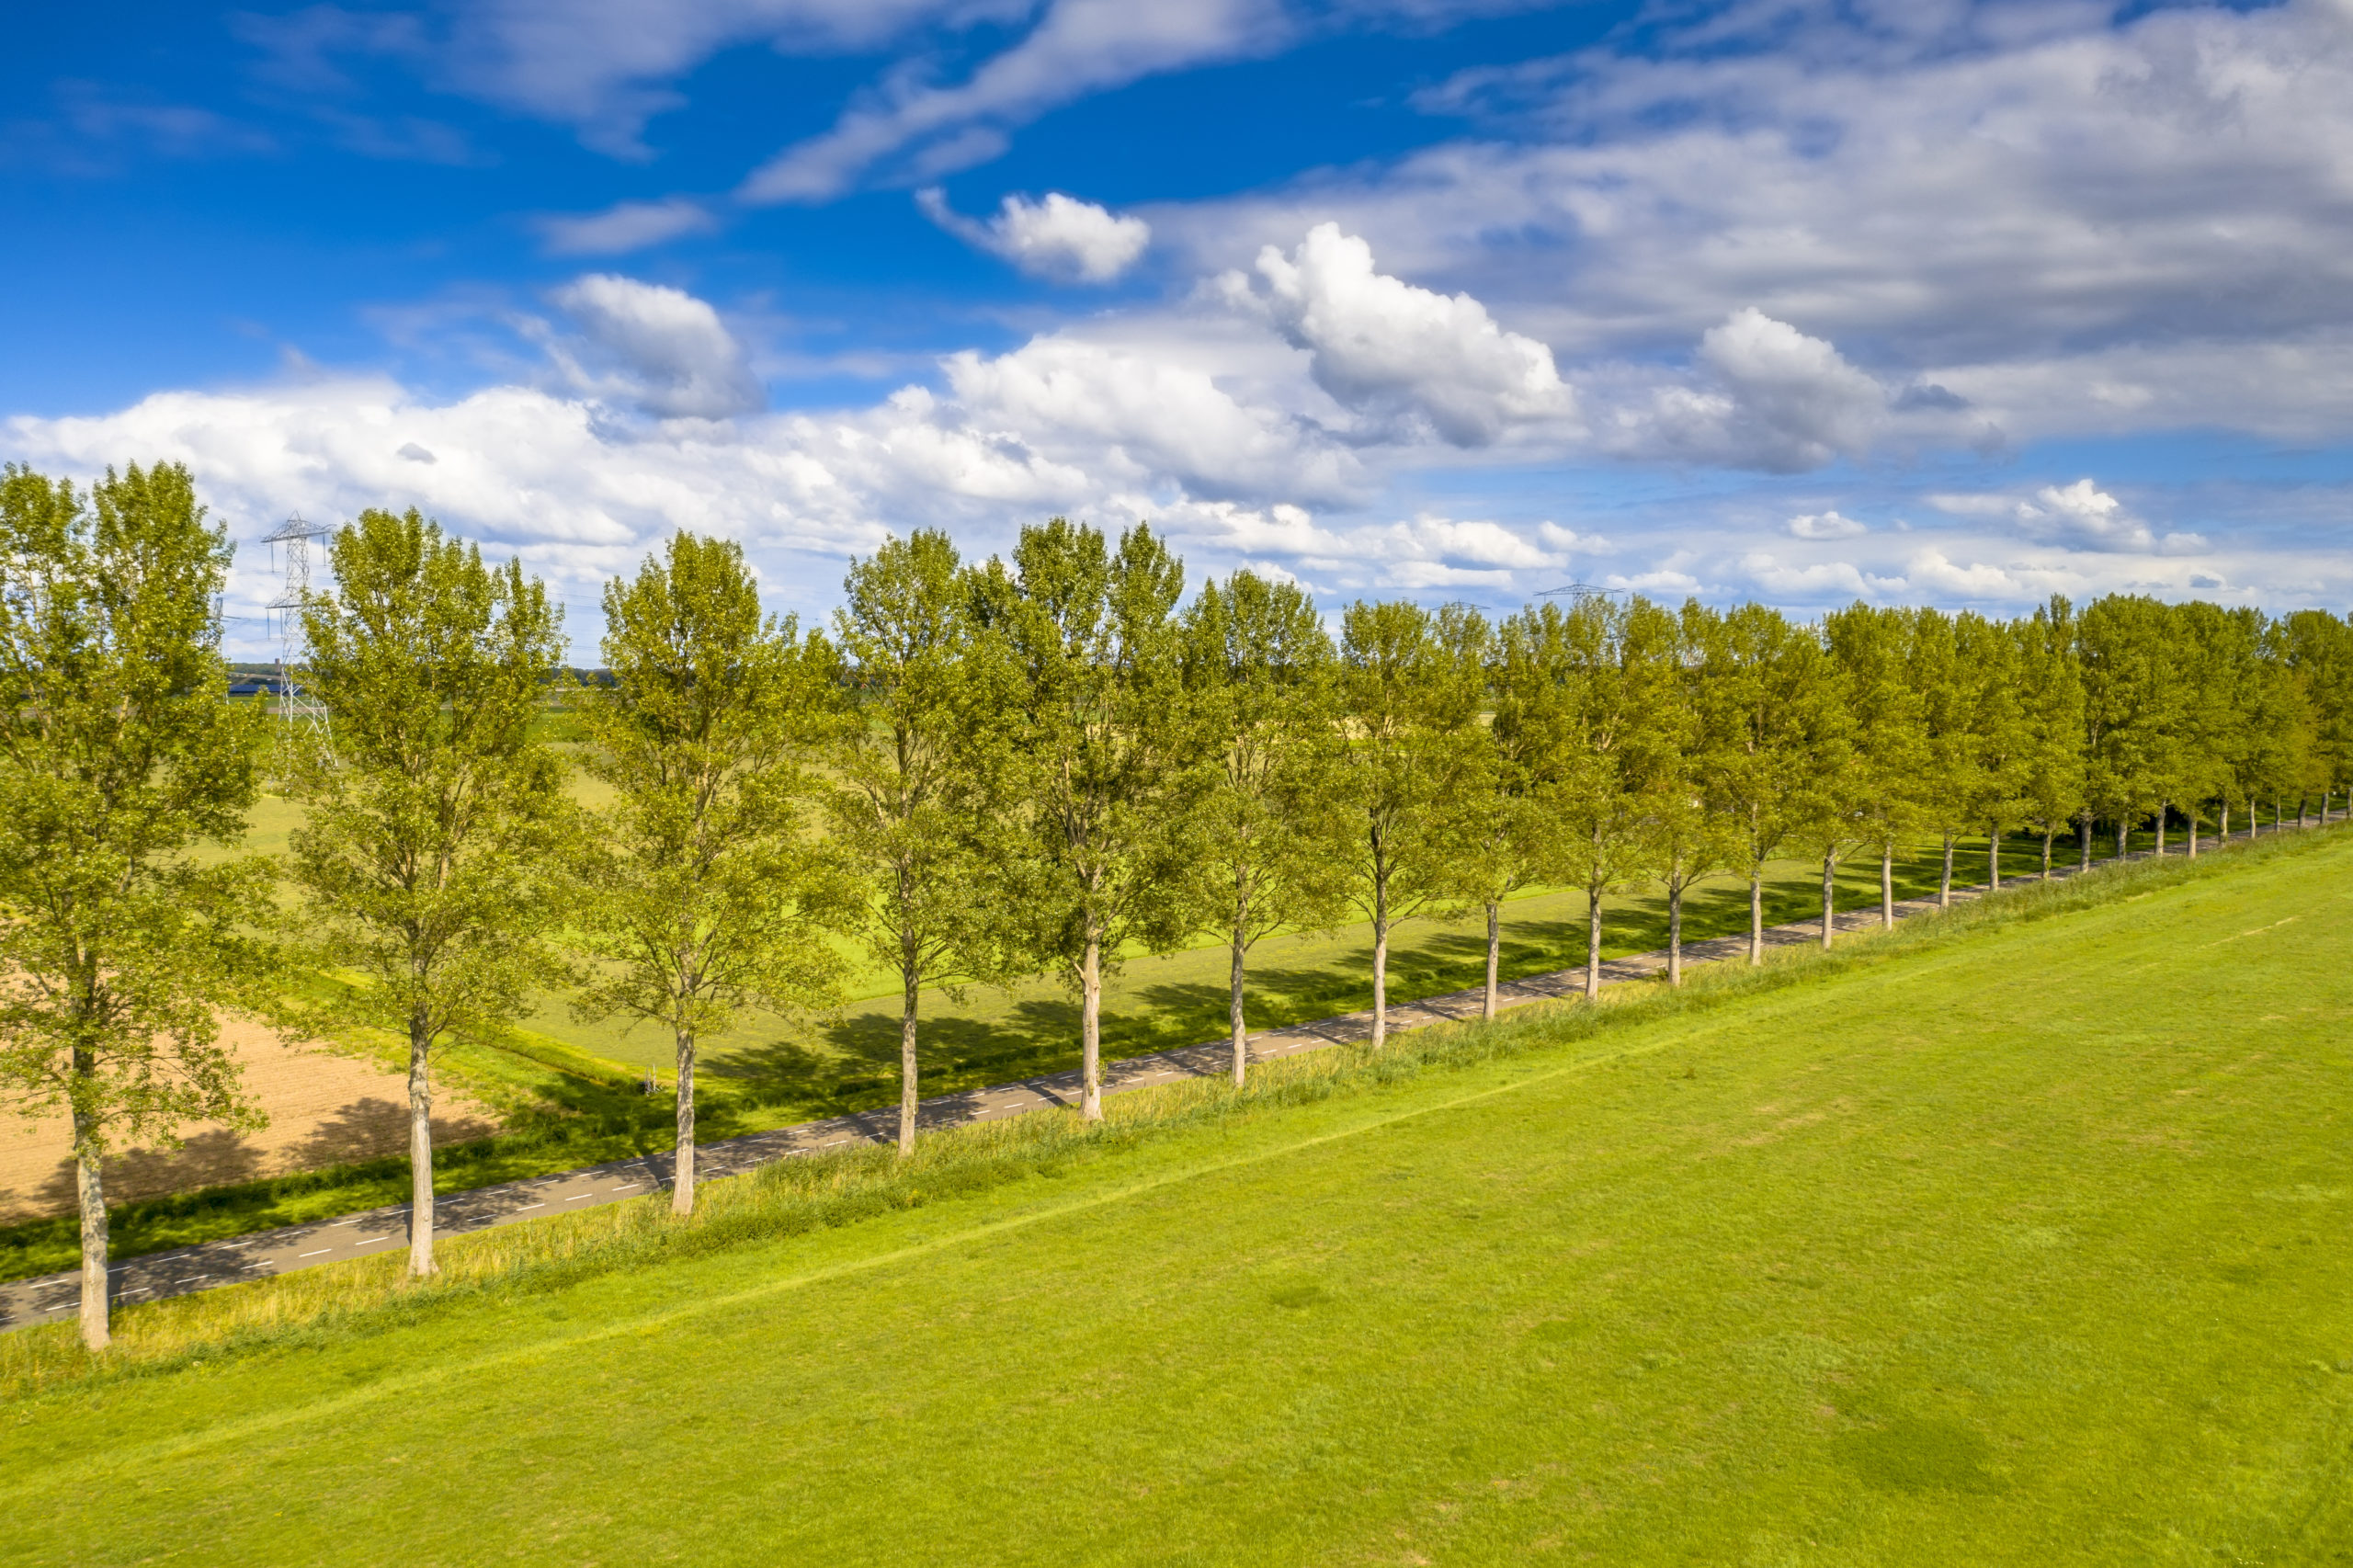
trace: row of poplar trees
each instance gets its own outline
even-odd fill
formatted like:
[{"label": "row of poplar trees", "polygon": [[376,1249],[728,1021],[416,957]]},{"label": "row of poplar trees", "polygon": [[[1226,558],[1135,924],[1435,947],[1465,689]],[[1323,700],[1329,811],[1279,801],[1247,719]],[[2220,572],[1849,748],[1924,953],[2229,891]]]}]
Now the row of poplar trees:
[{"label": "row of poplar trees", "polygon": [[[562,989],[583,1017],[634,1017],[668,1029],[676,1050],[676,1210],[693,1208],[696,1051],[753,1008],[802,1013],[838,1002],[858,947],[903,990],[901,1152],[915,1140],[920,994],[1056,970],[1081,1000],[1082,1114],[1101,1116],[1101,988],[1122,957],[1216,935],[1230,947],[1232,1074],[1245,1075],[1247,955],[1273,931],[1370,922],[1374,1046],[1386,1036],[1386,948],[1397,923],[1420,915],[1485,916],[1487,1014],[1495,1012],[1503,904],[1536,884],[1587,893],[1586,990],[1597,994],[1608,894],[1661,887],[1669,909],[1669,981],[1680,982],[1684,899],[1704,879],[1745,879],[1751,960],[1761,960],[1767,862],[1801,855],[1821,864],[1824,943],[1841,859],[1874,854],[1889,922],[1897,854],[1940,841],[1946,899],[1959,840],[2018,832],[2091,851],[2095,824],[2217,830],[2328,802],[2353,773],[2353,635],[2339,619],[2112,597],[2077,612],[2060,598],[2018,621],[1859,605],[1804,625],[1755,604],[1724,610],[1590,595],[1492,621],[1468,607],[1358,602],[1331,628],[1300,587],[1243,570],[1185,600],[1182,563],[1142,525],[1118,539],[1059,519],[1024,529],[1009,558],[965,563],[944,533],[921,531],[853,564],[829,634],[767,615],[738,546],[685,534],[604,593],[603,672],[567,687],[560,609],[515,561],[497,567],[415,513],[366,512],[333,538],[333,585],[304,608],[305,687],[330,722],[273,746],[262,706],[228,701],[217,602],[232,553],[180,467],[154,466],[83,490],[16,468],[0,486],[0,671],[15,699],[0,718],[1,1083],[27,1114],[70,1114],[82,1220],[84,1339],[108,1340],[106,1152],[197,1120],[256,1123],[217,1022],[224,1005],[315,1028],[318,986],[290,998],[289,972],[334,976],[338,1009],[406,1037],[413,1176],[410,1269],[433,1271],[432,1051],[454,1032],[494,1030]],[[267,781],[304,808],[283,858],[240,854],[246,814]],[[576,714],[582,744],[546,742],[551,707]]]}]

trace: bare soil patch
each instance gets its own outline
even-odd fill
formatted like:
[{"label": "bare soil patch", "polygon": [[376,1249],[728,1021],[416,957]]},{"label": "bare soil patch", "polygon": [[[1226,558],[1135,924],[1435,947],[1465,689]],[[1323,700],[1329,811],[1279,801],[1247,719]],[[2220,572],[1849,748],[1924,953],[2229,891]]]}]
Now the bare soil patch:
[{"label": "bare soil patch", "polygon": [[[127,1147],[108,1160],[105,1174],[109,1202],[237,1182],[402,1153],[407,1145],[405,1076],[321,1046],[289,1047],[258,1023],[232,1018],[223,1023],[222,1039],[243,1063],[244,1085],[270,1119],[259,1132],[241,1133],[210,1122],[185,1130],[185,1146]],[[74,1206],[69,1120],[64,1116],[0,1122],[0,1223],[71,1211]],[[437,1083],[433,1134],[438,1143],[483,1136],[498,1129],[494,1112]]]}]

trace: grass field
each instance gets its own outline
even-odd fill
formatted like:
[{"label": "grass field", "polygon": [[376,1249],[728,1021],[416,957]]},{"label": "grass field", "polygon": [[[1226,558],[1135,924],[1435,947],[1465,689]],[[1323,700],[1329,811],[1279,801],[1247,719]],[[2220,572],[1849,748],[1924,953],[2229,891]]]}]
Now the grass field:
[{"label": "grass field", "polygon": [[[460,1041],[444,1049],[438,1073],[501,1112],[511,1131],[499,1137],[436,1150],[437,1188],[447,1193],[668,1147],[674,1132],[670,1106],[635,1093],[636,1075],[650,1069],[667,1075],[674,1047],[658,1028],[573,1021],[563,997],[549,996],[528,1028],[502,1040]],[[706,1040],[699,1093],[699,1134],[709,1141],[897,1102],[898,1001],[895,991],[851,1004],[836,1017],[788,1019],[753,1014],[736,1032]],[[961,999],[935,991],[925,994],[922,1069],[926,1094],[950,1093],[1068,1069],[1078,1062],[1078,1005],[1058,980],[1038,976],[1006,988],[971,987]],[[111,1206],[113,1255],[127,1257],[406,1200],[405,1160],[390,1159]],[[1226,1030],[1226,955],[1221,946],[1133,958],[1107,983],[1103,1039],[1112,1058],[1216,1039]],[[1369,926],[1268,937],[1253,951],[1250,1018],[1253,1028],[1280,1027],[1370,1006]],[[1407,921],[1392,936],[1389,996],[1396,1003],[1477,984],[1483,973],[1483,936],[1475,922]],[[1506,905],[1503,972],[1508,978],[1581,965],[1586,943],[1583,893],[1537,891]],[[77,1222],[69,1215],[0,1227],[0,1278],[21,1278],[72,1268],[78,1256]],[[1666,941],[1664,899],[1639,891],[1609,901],[1605,958],[1656,949]],[[1697,889],[1687,908],[1687,936],[1694,940],[1746,929],[1745,887],[1727,881]],[[1819,911],[1819,869],[1790,860],[1772,866],[1766,889],[1768,922],[1801,919]],[[284,801],[267,797],[255,811],[247,848],[281,852],[295,813]],[[1936,888],[1937,851],[1927,845],[1898,861],[1898,895],[1922,897]],[[1837,887],[1840,908],[1868,907],[1878,899],[1876,861],[1845,866]],[[405,1072],[404,1040],[351,1032],[390,1071]],[[1984,880],[1986,854],[1980,840],[1963,846],[1955,867],[1961,885]],[[2004,853],[2013,873],[2039,861],[2038,846],[2015,838]],[[870,972],[852,983],[854,993],[883,983]]]},{"label": "grass field", "polygon": [[1813,979],[1593,1027],[1574,1006],[1501,1026],[1502,1053],[1290,1106],[1255,1108],[864,1221],[546,1289],[516,1288],[127,1378],[69,1381],[17,1401],[0,1435],[11,1504],[0,1557],[22,1562],[939,1562],[2282,1563],[2353,1562],[2353,1054],[2343,1028],[2353,993],[2353,840],[2316,837],[2256,853],[2117,873],[2107,903],[2064,885],[1877,941]]}]

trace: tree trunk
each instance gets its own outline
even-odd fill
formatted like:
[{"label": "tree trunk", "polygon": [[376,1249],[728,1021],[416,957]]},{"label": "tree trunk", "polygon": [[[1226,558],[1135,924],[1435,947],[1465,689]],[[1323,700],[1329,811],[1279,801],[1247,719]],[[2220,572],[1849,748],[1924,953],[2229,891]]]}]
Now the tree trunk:
[{"label": "tree trunk", "polygon": [[413,1277],[429,1276],[437,1271],[433,1255],[435,1215],[430,1113],[431,1104],[428,1018],[421,1010],[413,1013],[410,1022],[410,1058],[408,1085],[412,1179],[409,1274]]},{"label": "tree trunk", "polygon": [[1247,1060],[1247,1035],[1245,1001],[1246,969],[1246,949],[1244,927],[1238,923],[1232,932],[1230,942],[1229,1018],[1232,1055],[1232,1081],[1236,1087],[1245,1084]]},{"label": "tree trunk", "polygon": [[1385,1046],[1386,1026],[1385,976],[1389,927],[1385,913],[1385,897],[1377,892],[1375,918],[1373,924],[1373,1027],[1371,1044],[1376,1051]]},{"label": "tree trunk", "polygon": [[1600,980],[1602,924],[1601,892],[1598,883],[1588,883],[1588,937],[1586,961],[1586,995],[1590,1002],[1597,1000],[1601,983]]},{"label": "tree trunk", "polygon": [[2050,880],[2052,872],[2052,848],[2054,834],[2047,825],[2043,836],[2041,868],[2041,878],[2046,881]]},{"label": "tree trunk", "polygon": [[2003,833],[1997,824],[1989,827],[1989,871],[1988,891],[1998,891],[2000,884],[2000,869],[1999,859]]},{"label": "tree trunk", "polygon": [[1499,903],[1491,900],[1485,903],[1487,936],[1485,978],[1482,1017],[1483,1020],[1492,1021],[1496,1017],[1499,1008],[1498,991],[1500,934]]},{"label": "tree trunk", "polygon": [[923,1086],[915,1062],[915,1009],[923,999],[923,973],[917,966],[915,934],[910,926],[899,934],[899,1159],[915,1153],[915,1111]]},{"label": "tree trunk", "polygon": [[676,1134],[672,1208],[675,1215],[690,1215],[694,1207],[696,1169],[694,1074],[695,1061],[695,1035],[689,1027],[676,1030]]},{"label": "tree trunk", "polygon": [[1100,934],[1090,916],[1083,949],[1081,971],[1082,1005],[1082,1115],[1086,1120],[1103,1120],[1100,1072]]},{"label": "tree trunk", "polygon": [[2116,858],[2120,862],[2125,858],[2128,851],[2128,844],[2129,824],[2123,817],[2120,816],[2116,824]]},{"label": "tree trunk", "polygon": [[1762,929],[1761,870],[1753,865],[1749,891],[1750,932],[1749,960],[1752,966],[1762,965]]},{"label": "tree trunk", "polygon": [[1669,934],[1667,976],[1670,985],[1678,986],[1683,983],[1681,944],[1682,909],[1684,889],[1678,880],[1669,885]]},{"label": "tree trunk", "polygon": [[1938,902],[1940,909],[1949,907],[1955,853],[1955,837],[1949,830],[1944,835],[1939,886]]},{"label": "tree trunk", "polygon": [[2080,819],[2080,835],[2081,851],[2079,870],[2088,871],[2092,865],[2093,822],[2087,812]]},{"label": "tree trunk", "polygon": [[1883,929],[1892,929],[1895,923],[1893,881],[1893,844],[1883,843],[1881,870],[1881,910]]},{"label": "tree trunk", "polygon": [[[79,1324],[82,1341],[87,1350],[101,1353],[110,1345],[108,1256],[109,1252],[108,1219],[103,1192],[102,1165],[95,1119],[77,1108],[73,1118],[81,1249]],[[76,1051],[76,1075],[89,1071],[82,1065],[83,1053]]]},{"label": "tree trunk", "polygon": [[2165,851],[2165,838],[2169,814],[2169,802],[2161,801],[2158,805],[2155,822],[2154,852],[2156,856],[2163,857]]},{"label": "tree trunk", "polygon": [[1832,947],[1835,929],[1834,908],[1834,879],[1836,861],[1834,853],[1826,851],[1823,861],[1822,888],[1821,945],[1825,950]]}]

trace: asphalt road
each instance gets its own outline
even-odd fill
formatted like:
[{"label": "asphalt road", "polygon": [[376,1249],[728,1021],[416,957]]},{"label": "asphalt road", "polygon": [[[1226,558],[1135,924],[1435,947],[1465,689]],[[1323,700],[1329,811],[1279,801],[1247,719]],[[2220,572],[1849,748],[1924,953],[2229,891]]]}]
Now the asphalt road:
[{"label": "asphalt road", "polygon": [[[409,1207],[404,1203],[313,1224],[288,1227],[119,1261],[108,1272],[116,1303],[131,1305],[405,1246]],[[673,1157],[665,1151],[565,1173],[447,1194],[437,1198],[437,1235],[453,1235],[650,1194],[668,1187]],[[896,1136],[896,1106],[702,1144],[696,1159],[700,1182],[743,1174],[777,1160],[808,1155],[849,1143],[890,1143]],[[930,1131],[1078,1103],[1080,1074],[1073,1071],[921,1101],[919,1127]],[[1220,1077],[1231,1071],[1231,1040],[1222,1040],[1105,1064],[1104,1089],[1108,1096],[1182,1077]],[[78,1304],[79,1273],[70,1271],[0,1284],[0,1331],[71,1316]],[[1250,1060],[1265,1061],[1370,1037],[1370,1009],[1249,1036]],[[1389,1028],[1402,1030],[1479,1017],[1483,992],[1475,988],[1390,1006]],[[1583,966],[1504,983],[1498,1005],[1506,1008],[1583,994]],[[1664,949],[1604,963],[1605,985],[1649,977],[1665,967]],[[1685,944],[1687,964],[1739,958],[1747,951],[1746,934]],[[1768,928],[1767,942],[1779,947],[1819,942],[1819,918]],[[1881,926],[1875,908],[1840,914],[1838,929],[1861,932]],[[1933,899],[1898,902],[1899,919],[1936,910]],[[1975,897],[1980,889],[1954,890],[1955,899]]]}]

